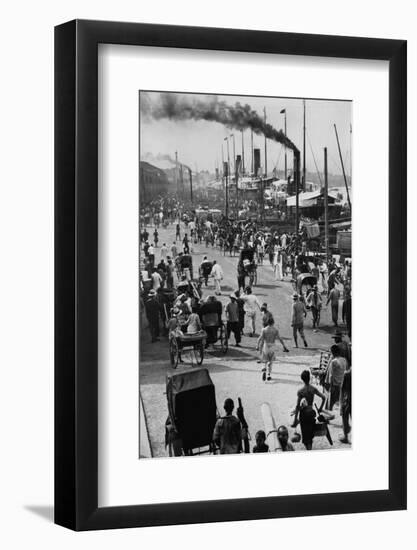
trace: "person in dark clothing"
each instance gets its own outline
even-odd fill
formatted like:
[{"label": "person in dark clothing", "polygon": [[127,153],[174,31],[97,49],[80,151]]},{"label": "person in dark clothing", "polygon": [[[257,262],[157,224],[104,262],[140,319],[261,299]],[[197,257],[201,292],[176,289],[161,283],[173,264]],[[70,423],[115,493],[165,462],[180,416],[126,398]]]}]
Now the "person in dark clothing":
[{"label": "person in dark clothing", "polygon": [[[308,295],[306,301],[307,305],[310,307],[312,313],[313,321],[313,329],[319,328],[320,318],[320,314],[322,306],[322,300],[320,295],[318,292],[318,286],[314,285],[313,289]],[[318,276],[317,279],[318,281]]]},{"label": "person in dark clothing", "polygon": [[151,335],[151,343],[159,341],[159,323],[160,307],[155,289],[149,291],[148,298],[145,302],[145,309]]},{"label": "person in dark clothing", "polygon": [[349,420],[352,414],[352,407],[351,384],[352,377],[351,372],[351,368],[345,372],[342,384],[340,396],[340,413],[342,418],[343,430],[343,435],[339,438],[341,442],[346,444],[350,442],[348,436],[351,430]]},{"label": "person in dark clothing", "polygon": [[207,348],[209,344],[213,344],[216,340],[217,334],[217,329],[220,324],[221,320],[222,312],[222,306],[221,301],[217,300],[215,296],[209,296],[206,301],[201,307],[200,312],[200,316],[205,330],[207,334],[206,346]]},{"label": "person in dark clothing", "polygon": [[345,358],[349,366],[351,365],[351,347],[347,342],[343,340],[343,334],[340,330],[336,330],[335,334],[331,337],[334,339],[335,346],[336,344],[339,349],[339,355],[344,358]]},{"label": "person in dark clothing", "polygon": [[342,320],[346,325],[347,332],[350,340],[351,340],[351,325],[352,305],[351,294],[352,293],[348,292],[345,297],[342,308]]},{"label": "person in dark clothing", "polygon": [[240,421],[232,414],[234,407],[234,403],[231,398],[227,398],[224,403],[224,407],[226,414],[226,416],[219,418],[216,423],[213,434],[213,440],[220,450],[220,454],[233,454],[240,453],[242,449],[241,440],[242,437]]},{"label": "person in dark clothing", "polygon": [[302,441],[306,449],[307,450],[311,450],[314,436],[314,432],[316,421],[316,414],[312,406],[308,405],[306,398],[303,398],[300,403],[300,411],[299,415],[302,438]]},{"label": "person in dark clothing", "polygon": [[232,332],[234,333],[235,339],[236,347],[240,347],[241,334],[239,326],[239,308],[235,294],[232,293],[230,296],[230,303],[228,303],[226,307],[227,327],[227,336],[229,340]]},{"label": "person in dark clothing", "polygon": [[203,260],[200,266],[200,271],[206,287],[208,286],[208,279],[211,272],[212,266],[212,262],[210,262],[207,258],[207,256],[204,256]]},{"label": "person in dark clothing", "polygon": [[172,289],[174,285],[174,272],[175,268],[173,263],[171,259],[168,259],[167,268],[167,276],[166,280],[167,286],[168,289]]},{"label": "person in dark clothing", "polygon": [[328,268],[329,274],[327,282],[328,288],[328,296],[333,288],[335,288],[336,284],[340,284],[339,274],[339,270],[336,265],[331,265],[329,264]]},{"label": "person in dark clothing", "polygon": [[241,336],[243,334],[245,318],[244,303],[244,302],[240,297],[240,291],[238,290],[234,292],[237,299],[237,301],[239,312],[239,328]]},{"label": "person in dark clothing", "polygon": [[256,444],[253,448],[253,453],[258,453],[269,452],[269,446],[265,443],[266,439],[266,435],[264,431],[263,430],[259,430],[255,435]]},{"label": "person in dark clothing", "polygon": [[183,250],[185,255],[191,254],[190,253],[190,251],[188,237],[187,232],[184,236],[183,243]]},{"label": "person in dark clothing", "polygon": [[246,273],[242,262],[240,260],[237,267],[237,281],[238,289],[244,289],[245,287],[245,279]]}]

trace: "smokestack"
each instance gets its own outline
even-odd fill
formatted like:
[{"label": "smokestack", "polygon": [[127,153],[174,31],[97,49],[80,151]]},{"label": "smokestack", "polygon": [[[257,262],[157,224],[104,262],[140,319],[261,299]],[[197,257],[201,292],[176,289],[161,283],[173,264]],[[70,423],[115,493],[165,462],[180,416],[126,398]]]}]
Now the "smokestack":
[{"label": "smokestack", "polygon": [[236,158],[236,172],[239,173],[241,172],[242,160],[242,159],[241,155],[237,155]]},{"label": "smokestack", "polygon": [[294,183],[296,198],[296,203],[295,224],[295,232],[298,233],[299,223],[299,202],[300,182],[300,153],[298,150],[294,152]]},{"label": "smokestack", "polygon": [[253,150],[254,154],[254,173],[255,177],[258,176],[258,173],[260,169],[260,149],[258,148],[256,148]]}]

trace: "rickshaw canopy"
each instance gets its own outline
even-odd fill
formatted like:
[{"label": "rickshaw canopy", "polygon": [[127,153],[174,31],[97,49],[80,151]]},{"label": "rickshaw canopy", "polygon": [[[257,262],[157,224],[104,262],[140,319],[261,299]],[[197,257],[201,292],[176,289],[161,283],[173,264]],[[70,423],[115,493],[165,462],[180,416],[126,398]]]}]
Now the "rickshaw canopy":
[{"label": "rickshaw canopy", "polygon": [[213,432],[216,421],[216,408],[215,388],[207,369],[203,368],[198,368],[168,375],[166,384],[169,415],[172,423],[182,440],[183,449],[192,449],[211,444]]}]

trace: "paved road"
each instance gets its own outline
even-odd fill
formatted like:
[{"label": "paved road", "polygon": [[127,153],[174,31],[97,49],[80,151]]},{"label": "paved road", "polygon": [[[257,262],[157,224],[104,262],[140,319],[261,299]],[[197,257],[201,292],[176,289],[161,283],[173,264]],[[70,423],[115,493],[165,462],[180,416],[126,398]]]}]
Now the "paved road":
[{"label": "paved road", "polygon": [[[289,278],[283,282],[275,280],[272,267],[267,262],[258,268],[258,283],[253,292],[261,302],[267,302],[290,353],[283,353],[281,344],[277,344],[277,357],[270,382],[261,382],[261,365],[257,364],[256,339],[244,336],[240,348],[234,347],[234,336],[229,340],[229,352],[224,356],[217,347],[206,353],[203,366],[207,367],[215,385],[218,410],[223,413],[222,405],[226,397],[232,397],[237,403],[237,396],[242,398],[249,427],[253,438],[257,430],[264,428],[261,412],[262,402],[270,403],[277,425],[284,424],[289,426],[292,420],[290,413],[295,404],[297,388],[301,385],[300,375],[303,370],[319,363],[320,350],[328,349],[333,342],[331,335],[334,331],[330,318],[330,306],[322,311],[322,326],[318,332],[313,332],[310,312],[305,323],[305,333],[309,347],[294,348],[290,323],[293,288]],[[140,389],[152,457],[168,456],[164,444],[164,425],[167,415],[165,388],[166,374],[172,371],[169,361],[167,340],[163,339],[157,344],[151,344],[148,330],[142,326],[141,337]],[[221,300],[225,305],[229,300],[228,296],[237,286],[236,275],[237,257],[224,256],[218,249],[194,244],[193,263],[195,271],[205,255],[221,264],[224,274]],[[339,443],[338,436],[342,433],[340,416],[336,416],[330,429],[334,442],[334,448],[350,448]],[[174,229],[160,229],[160,244],[165,242],[169,248],[174,239]],[[313,449],[330,447],[325,438],[315,438]],[[208,288],[204,290],[204,296],[214,293],[214,286],[210,281]],[[189,357],[184,356],[185,365],[178,367],[185,370],[191,367]],[[141,456],[147,456],[144,442],[141,446]],[[257,317],[257,333],[261,328],[259,315]],[[297,451],[304,449],[303,444],[296,444]],[[155,257],[159,261],[159,248]]]}]

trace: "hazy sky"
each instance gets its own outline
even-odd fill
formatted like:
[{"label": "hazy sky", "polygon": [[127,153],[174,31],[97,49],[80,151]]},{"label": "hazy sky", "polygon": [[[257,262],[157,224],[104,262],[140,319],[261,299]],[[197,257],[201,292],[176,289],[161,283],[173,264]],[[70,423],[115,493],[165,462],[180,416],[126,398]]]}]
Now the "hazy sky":
[{"label": "hazy sky", "polygon": [[[224,138],[234,133],[236,154],[241,154],[242,146],[242,136],[240,131],[232,130],[217,122],[199,121],[192,120],[178,121],[166,119],[156,120],[140,116],[140,147],[141,159],[149,152],[154,156],[167,154],[174,158],[177,150],[179,161],[189,166],[193,169],[214,171],[216,164],[222,165],[222,146],[227,161],[227,146]],[[320,173],[323,171],[323,147],[328,146],[328,173],[342,174],[334,128],[336,124],[347,175],[351,175],[351,102],[306,99],[306,165],[308,171],[316,172],[313,153]],[[287,135],[300,150],[302,161],[303,125],[303,99],[269,98],[246,96],[227,96],[219,95],[218,98],[231,105],[237,102],[247,103],[263,117],[264,106],[266,110],[267,121],[277,129],[284,129],[284,115],[279,112],[286,108],[287,118]],[[279,170],[284,170],[284,147],[280,144],[267,139],[268,173],[275,165]],[[243,132],[245,152],[245,166],[250,169],[250,130]],[[254,134],[254,147],[261,148],[261,164],[264,165],[264,137]],[[201,100],[212,96],[188,94],[179,94],[191,98],[195,97]],[[292,168],[292,152],[287,150],[288,168]],[[230,160],[232,164],[233,150],[233,137],[229,141]],[[152,100],[157,100],[159,92],[146,92]]]}]

